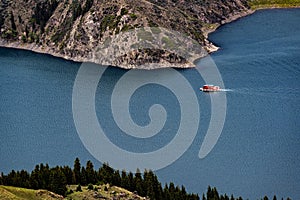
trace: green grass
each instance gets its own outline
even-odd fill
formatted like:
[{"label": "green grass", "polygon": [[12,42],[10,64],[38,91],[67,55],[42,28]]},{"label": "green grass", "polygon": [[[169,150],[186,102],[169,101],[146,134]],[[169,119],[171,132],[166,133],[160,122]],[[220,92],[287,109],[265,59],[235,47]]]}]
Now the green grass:
[{"label": "green grass", "polygon": [[[81,186],[82,192],[75,192],[77,187],[76,185],[67,186],[69,191],[70,189],[74,191],[74,193],[70,194],[66,197],[66,200],[78,200],[91,199],[95,199],[94,196],[96,193],[101,196],[108,199],[112,199],[114,196],[117,200],[118,199],[120,198],[121,200],[125,198],[126,199],[143,199],[140,197],[138,197],[131,192],[119,187],[106,185],[95,185],[93,186],[97,188],[97,191],[93,190],[88,190],[88,187],[86,186]],[[125,194],[123,198],[118,197],[121,193]]]},{"label": "green grass", "polygon": [[[68,195],[63,199],[68,200],[79,200],[90,199],[90,200],[99,198],[99,196],[109,199],[111,199],[114,197],[118,199],[136,199],[140,200],[143,198],[136,195],[122,188],[114,186],[106,185],[94,185],[98,190],[88,190],[88,186],[81,186],[82,192],[76,192],[77,185],[68,186],[68,190],[73,190],[74,192]],[[0,185],[0,200],[55,200],[63,198],[60,196],[45,190],[35,190],[16,187],[8,186],[4,186]],[[98,197],[94,197],[97,193]]]},{"label": "green grass", "polygon": [[37,196],[36,195],[37,191],[28,189],[12,187],[10,186],[0,186],[0,199],[3,200],[25,200],[29,199],[34,200],[39,200],[42,199]]},{"label": "green grass", "polygon": [[22,188],[9,186],[4,186],[0,185],[0,199],[3,200],[55,200],[60,199],[63,197],[62,196],[55,194],[46,190],[35,190]]},{"label": "green grass", "polygon": [[299,7],[300,5],[300,0],[250,0],[249,3],[252,9],[257,9],[266,8],[279,7],[277,8],[285,7],[289,8],[290,7]]}]

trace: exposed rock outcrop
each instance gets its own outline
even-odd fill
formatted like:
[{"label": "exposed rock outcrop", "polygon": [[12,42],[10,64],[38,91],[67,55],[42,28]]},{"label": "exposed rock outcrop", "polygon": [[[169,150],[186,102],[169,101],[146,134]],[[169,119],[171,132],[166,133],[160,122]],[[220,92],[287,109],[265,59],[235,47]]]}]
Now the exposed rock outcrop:
[{"label": "exposed rock outcrop", "polygon": [[[0,45],[28,49],[39,52],[46,53],[61,57],[78,61],[94,61],[91,56],[97,47],[111,37],[116,37],[120,34],[132,29],[144,27],[162,27],[168,30],[179,32],[200,44],[206,51],[211,52],[217,50],[215,46],[207,40],[207,34],[218,26],[231,20],[249,13],[250,9],[246,0],[234,0],[230,1],[210,0],[193,1],[187,0],[169,0],[165,1],[153,0],[116,0],[110,1],[98,0],[0,0]],[[139,48],[116,58],[117,62],[111,64],[126,68],[141,68],[143,64],[148,62],[157,63],[163,63],[167,66],[178,67],[191,67],[190,61],[180,55],[174,55],[174,52],[167,49],[159,49]],[[170,44],[168,37],[154,39],[164,40],[166,44]],[[142,37],[137,37],[135,41],[129,41],[133,43],[139,42]],[[206,54],[199,54],[200,57]]]}]

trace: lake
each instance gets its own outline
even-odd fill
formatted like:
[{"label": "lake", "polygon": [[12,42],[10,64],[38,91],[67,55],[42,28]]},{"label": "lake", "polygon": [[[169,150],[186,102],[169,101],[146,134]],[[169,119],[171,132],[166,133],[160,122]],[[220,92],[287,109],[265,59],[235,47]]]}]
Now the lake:
[{"label": "lake", "polygon": [[[252,199],[262,198],[264,195],[300,199],[300,105],[300,9],[275,9],[271,10],[261,10],[252,15],[221,27],[210,35],[210,40],[222,48],[211,56],[220,73],[226,88],[231,89],[226,92],[227,106],[225,121],[221,136],[215,146],[204,159],[199,159],[198,154],[206,132],[208,130],[211,113],[211,96],[198,90],[205,82],[195,69],[176,71],[186,79],[195,93],[200,109],[199,128],[190,146],[178,160],[155,172],[163,183],[172,181],[176,184],[184,184],[189,192],[196,192],[202,195],[209,185],[217,187],[219,192]],[[13,169],[18,170],[23,169],[32,170],[37,163],[48,163],[52,166],[59,165],[73,165],[74,158],[79,157],[82,164],[91,159],[97,168],[101,164],[87,149],[83,143],[74,123],[72,107],[72,95],[74,83],[81,64],[54,57],[16,49],[0,48],[0,171],[7,173]],[[150,122],[148,111],[153,104],[161,104],[167,113],[166,123],[157,135],[146,138],[136,138],[125,133],[116,124],[111,108],[111,95],[117,81],[129,71],[110,67],[104,73],[97,87],[95,97],[95,110],[100,124],[109,139],[115,144],[130,152],[140,153],[153,151],[163,148],[174,139],[182,117],[181,103],[168,88],[154,83],[147,84],[135,91],[131,97],[129,109],[133,120],[143,127]],[[186,122],[194,120],[194,115],[185,117]],[[203,61],[199,61],[198,66],[201,67]]]}]

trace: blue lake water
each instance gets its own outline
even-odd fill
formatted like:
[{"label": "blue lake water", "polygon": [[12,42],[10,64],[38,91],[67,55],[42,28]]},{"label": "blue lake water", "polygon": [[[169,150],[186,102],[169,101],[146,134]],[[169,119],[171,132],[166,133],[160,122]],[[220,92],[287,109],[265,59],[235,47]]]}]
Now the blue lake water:
[{"label": "blue lake water", "polygon": [[[198,153],[210,120],[210,96],[198,90],[205,82],[194,69],[188,70],[178,70],[189,82],[194,91],[199,102],[201,114],[199,130],[190,148],[174,163],[156,172],[162,182],[172,182],[185,185],[188,191],[203,193],[209,185],[216,186],[219,192],[232,194],[252,199],[260,198],[264,195],[300,199],[300,105],[300,9],[260,10],[252,15],[223,26],[210,35],[210,39],[222,49],[211,55],[221,74],[226,88],[231,88],[227,93],[227,114],[222,134],[213,150],[203,159],[198,159]],[[0,48],[0,171],[6,173],[13,169],[33,169],[35,164],[43,162],[52,165],[73,165],[74,158],[79,157],[83,163],[91,159],[97,167],[101,163],[90,154],[81,141],[75,128],[72,111],[72,94],[73,86],[80,64],[46,55],[37,54],[28,51]],[[129,71],[112,68],[105,71],[97,89],[96,98],[97,117],[111,141],[129,151],[136,152],[149,152],[163,147],[174,138],[180,119],[180,104],[174,95],[168,88],[153,84],[144,85],[134,93],[130,101],[130,111],[135,122],[140,125],[149,124],[148,109],[152,104],[162,104],[168,113],[167,121],[161,132],[155,136],[147,139],[137,139],[123,133],[114,122],[110,105],[110,99],[113,88],[118,79]]]}]

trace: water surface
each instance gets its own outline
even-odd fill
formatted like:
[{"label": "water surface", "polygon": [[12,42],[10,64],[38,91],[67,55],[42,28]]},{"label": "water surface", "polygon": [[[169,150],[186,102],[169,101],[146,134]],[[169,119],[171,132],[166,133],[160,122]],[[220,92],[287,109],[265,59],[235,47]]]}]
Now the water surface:
[{"label": "water surface", "polygon": [[[199,160],[198,155],[199,149],[208,126],[210,115],[210,96],[197,90],[205,83],[197,74],[195,70],[180,70],[194,89],[200,102],[201,114],[200,127],[194,142],[181,158],[171,165],[156,172],[163,183],[171,181],[185,185],[188,191],[202,193],[209,185],[216,186],[221,193],[227,193],[252,199],[260,198],[265,195],[300,199],[300,125],[300,108],[299,104],[300,96],[300,9],[260,10],[252,15],[221,27],[209,38],[222,49],[211,55],[219,69],[226,88],[233,90],[227,92],[227,117],[222,134],[216,146],[205,159]],[[74,158],[79,157],[83,163],[91,159],[97,166],[101,165],[85,148],[79,138],[74,125],[72,113],[72,88],[80,64],[53,57],[15,49],[0,48],[0,171],[6,173],[13,169],[33,169],[35,164],[42,162],[52,165],[73,165]],[[148,107],[155,103],[161,103],[169,113],[167,123],[161,133],[148,140],[134,139],[122,133],[113,120],[109,104],[110,94],[116,82],[127,70],[113,68],[106,71],[99,84],[96,99],[100,99],[96,104],[98,118],[105,130],[109,130],[109,138],[117,144],[130,151],[146,152],[161,148],[174,138],[180,117],[179,104],[175,97],[167,88],[154,84],[147,85],[139,89],[132,97],[130,108],[136,124],[144,125],[149,122]]]}]

